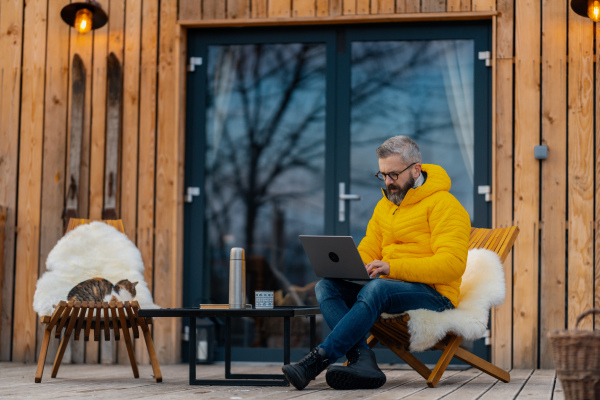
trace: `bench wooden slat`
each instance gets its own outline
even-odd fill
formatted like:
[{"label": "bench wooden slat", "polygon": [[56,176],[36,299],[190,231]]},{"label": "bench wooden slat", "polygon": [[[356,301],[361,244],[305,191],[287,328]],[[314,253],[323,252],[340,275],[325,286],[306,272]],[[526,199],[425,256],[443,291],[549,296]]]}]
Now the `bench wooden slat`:
[{"label": "bench wooden slat", "polygon": [[55,336],[56,338],[60,338],[62,330],[70,317],[73,306],[73,302],[69,301],[65,310],[64,311],[56,330]]},{"label": "bench wooden slat", "polygon": [[[120,339],[120,328],[119,319],[117,315],[116,306],[115,302],[110,302],[109,305],[111,316],[111,322],[114,334],[114,339],[117,341],[121,340]],[[126,326],[125,329],[126,331]]]},{"label": "bench wooden slat", "polygon": [[79,315],[80,307],[81,303],[78,301],[73,303],[73,307],[71,310],[71,314],[69,318],[69,322],[66,330],[65,331],[65,335],[68,339],[71,335],[77,321]]},{"label": "bench wooden slat", "polygon": [[80,332],[84,324],[85,319],[85,315],[87,311],[87,302],[82,302],[80,311],[74,334],[74,340],[79,340],[80,334]]},{"label": "bench wooden slat", "polygon": [[110,334],[109,313],[109,304],[103,301],[102,305],[104,324],[105,340],[110,342]]},{"label": "bench wooden slat", "polygon": [[66,303],[65,301],[61,301],[55,310],[46,328],[46,330],[51,331],[55,326],[61,317],[66,307]]},{"label": "bench wooden slat", "polygon": [[130,302],[126,302],[124,303],[126,312],[129,322],[130,326],[135,339],[139,338],[139,330],[136,319],[135,318],[134,312],[131,306]]},{"label": "bench wooden slat", "polygon": [[94,341],[99,341],[100,339],[100,331],[101,323],[100,325],[101,317],[102,303],[96,301],[95,306],[95,316],[96,322],[94,325]]},{"label": "bench wooden slat", "polygon": [[92,328],[92,322],[94,317],[95,303],[91,301],[88,305],[87,316],[86,315],[87,320],[86,321],[84,335],[84,339],[85,341],[89,341],[91,326]]}]

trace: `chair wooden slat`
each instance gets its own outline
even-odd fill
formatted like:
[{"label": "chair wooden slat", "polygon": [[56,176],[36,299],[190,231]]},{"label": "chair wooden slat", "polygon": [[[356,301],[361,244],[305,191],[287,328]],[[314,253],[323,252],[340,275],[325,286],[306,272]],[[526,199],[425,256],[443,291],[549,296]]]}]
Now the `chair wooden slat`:
[{"label": "chair wooden slat", "polygon": [[513,226],[508,230],[507,234],[506,239],[502,245],[502,246],[498,252],[501,262],[504,262],[508,256],[516,240],[519,233],[519,229],[517,226]]},{"label": "chair wooden slat", "polygon": [[66,308],[61,317],[56,330],[55,336],[56,338],[60,338],[62,330],[67,322],[71,314],[73,306],[73,302],[69,301]]},{"label": "chair wooden slat", "polygon": [[484,248],[493,251],[495,251],[497,245],[499,241],[500,241],[504,231],[504,229],[496,229],[491,231],[493,232],[493,233],[487,243],[485,244]]},{"label": "chair wooden slat", "polygon": [[74,335],[74,340],[79,340],[80,334],[80,332],[84,324],[85,320],[85,316],[88,309],[87,306],[87,302],[82,302],[80,311],[77,323],[75,328]]},{"label": "chair wooden slat", "polygon": [[94,302],[90,302],[89,304],[88,302],[88,308],[87,312],[84,336],[84,341],[89,341],[90,333],[91,328],[94,317],[95,304]]},{"label": "chair wooden slat", "polygon": [[484,233],[478,242],[476,243],[475,248],[484,248],[485,244],[493,234],[494,232],[491,230],[487,229],[483,231]]},{"label": "chair wooden slat", "polygon": [[[114,334],[114,339],[117,341],[121,340],[120,339],[120,328],[119,320],[116,309],[116,303],[114,302],[110,302],[109,305],[111,317],[110,319]],[[123,329],[127,330],[127,325],[123,328],[121,327]]]},{"label": "chair wooden slat", "polygon": [[486,232],[484,229],[474,229],[473,234],[469,242],[469,249],[476,248],[483,239],[484,239]]},{"label": "chair wooden slat", "polygon": [[107,302],[103,302],[102,305],[103,317],[104,323],[104,327],[105,341],[110,341],[110,331],[109,310],[109,305]]},{"label": "chair wooden slat", "polygon": [[486,232],[482,229],[476,228],[472,228],[472,229],[469,242],[469,249],[470,249],[474,248],[477,242],[481,240],[480,238],[482,238],[485,233]]},{"label": "chair wooden slat", "polygon": [[135,318],[135,315],[130,303],[131,302],[125,302],[124,305],[131,329],[135,339],[139,338],[139,330],[137,322]]},{"label": "chair wooden slat", "polygon": [[96,302],[95,305],[95,313],[94,334],[94,341],[99,341],[101,333],[100,334],[101,323],[102,307],[102,303],[100,302]]},{"label": "chair wooden slat", "polygon": [[60,301],[51,318],[47,325],[46,330],[47,330],[51,331],[55,326],[56,325],[63,314],[67,304],[65,301]]},{"label": "chair wooden slat", "polygon": [[73,331],[75,326],[78,319],[81,303],[82,302],[77,301],[73,302],[73,306],[69,320],[69,322],[66,330],[65,331],[65,335],[69,336],[70,337]]}]

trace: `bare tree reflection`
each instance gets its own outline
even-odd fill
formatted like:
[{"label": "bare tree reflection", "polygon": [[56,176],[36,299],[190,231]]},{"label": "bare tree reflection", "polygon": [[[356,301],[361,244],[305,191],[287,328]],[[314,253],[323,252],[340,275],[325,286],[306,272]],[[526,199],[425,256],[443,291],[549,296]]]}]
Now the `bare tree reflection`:
[{"label": "bare tree reflection", "polygon": [[[211,47],[207,94],[208,107],[207,120],[206,182],[208,205],[206,212],[210,227],[210,239],[215,258],[227,259],[227,250],[234,244],[244,247],[249,255],[261,254],[271,261],[273,271],[284,288],[290,284],[285,275],[278,273],[284,251],[275,247],[286,247],[284,237],[296,235],[291,227],[275,220],[285,218],[283,211],[289,208],[290,201],[307,201],[318,190],[322,191],[325,153],[325,109],[326,73],[325,46],[321,44],[270,44],[266,45],[239,45]],[[387,42],[381,45],[364,46],[353,55],[352,91],[350,99],[338,99],[350,102],[357,115],[352,115],[352,125],[358,129],[367,129],[376,118],[392,120],[399,107],[405,115],[400,121],[410,121],[410,126],[404,126],[393,132],[384,131],[353,140],[353,145],[376,147],[383,139],[400,132],[410,135],[418,141],[424,139],[432,130],[448,128],[449,122],[424,113],[423,105],[439,92],[440,88],[427,81],[406,83],[414,70],[426,66],[439,56],[427,42]],[[261,214],[269,214],[275,221],[265,221]],[[410,92],[410,100],[406,101],[400,93]],[[383,69],[381,62],[389,63]]]}]

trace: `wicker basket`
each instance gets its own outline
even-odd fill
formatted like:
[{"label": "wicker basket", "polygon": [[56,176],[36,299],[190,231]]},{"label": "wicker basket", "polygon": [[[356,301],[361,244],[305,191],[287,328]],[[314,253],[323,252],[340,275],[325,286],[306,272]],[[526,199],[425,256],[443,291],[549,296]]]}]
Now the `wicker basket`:
[{"label": "wicker basket", "polygon": [[595,313],[600,314],[600,309],[591,309],[581,314],[577,319],[574,331],[563,330],[549,333],[548,336],[552,344],[556,370],[558,376],[562,383],[567,400],[584,399],[596,400],[600,398],[600,332],[577,330],[579,324],[584,317]]}]

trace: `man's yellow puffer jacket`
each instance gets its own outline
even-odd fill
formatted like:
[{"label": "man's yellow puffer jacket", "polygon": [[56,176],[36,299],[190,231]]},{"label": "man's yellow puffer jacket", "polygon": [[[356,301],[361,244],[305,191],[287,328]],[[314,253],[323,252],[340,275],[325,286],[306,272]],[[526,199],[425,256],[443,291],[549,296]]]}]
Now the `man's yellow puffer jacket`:
[{"label": "man's yellow puffer jacket", "polygon": [[461,281],[466,265],[470,232],[470,216],[454,196],[449,193],[451,182],[443,167],[422,163],[422,170],[426,175],[426,181],[422,186],[409,190],[399,207],[395,205],[384,196],[378,203],[368,225],[366,234],[358,248],[364,262],[369,263],[374,260],[380,260],[390,264],[390,275],[385,277],[411,282],[428,283],[457,306]]}]

